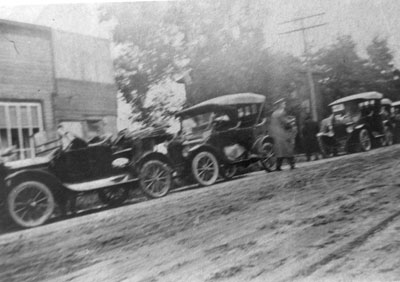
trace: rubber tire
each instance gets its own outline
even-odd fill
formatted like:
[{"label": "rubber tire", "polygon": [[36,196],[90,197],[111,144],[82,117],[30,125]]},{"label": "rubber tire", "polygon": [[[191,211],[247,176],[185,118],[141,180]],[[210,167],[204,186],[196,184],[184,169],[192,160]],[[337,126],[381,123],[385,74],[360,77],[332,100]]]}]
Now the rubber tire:
[{"label": "rubber tire", "polygon": [[[7,196],[7,210],[10,217],[15,224],[23,228],[30,228],[39,226],[45,223],[50,217],[53,213],[56,205],[54,196],[50,188],[44,184],[40,182],[34,181],[26,181],[22,182],[11,188]],[[17,215],[14,211],[15,205],[15,201],[17,197],[27,186],[30,187],[34,187],[40,190],[44,193],[47,198],[48,206],[40,218],[32,222],[24,221],[24,219]]]},{"label": "rubber tire", "polygon": [[[173,182],[172,181],[172,170],[169,166],[169,165],[164,162],[160,161],[161,160],[152,159],[152,160],[145,162],[142,166],[139,173],[140,185],[140,187],[143,192],[147,197],[152,198],[159,198],[163,197],[168,194],[170,190],[172,187]],[[164,187],[162,188],[160,192],[155,192],[151,190],[146,189],[146,185],[145,181],[147,181],[144,174],[146,173],[146,171],[152,166],[156,166],[160,169],[163,170],[166,176],[165,183]]]},{"label": "rubber tire", "polygon": [[[372,146],[372,142],[371,138],[367,129],[363,128],[364,129],[361,129],[358,136],[359,136],[359,146],[361,151],[367,151],[371,150]],[[369,145],[367,146],[363,145],[362,142],[362,136],[367,137],[365,140],[369,140]]]},{"label": "rubber tire", "polygon": [[[198,183],[203,186],[208,186],[212,185],[217,181],[219,174],[219,166],[217,158],[211,152],[207,151],[202,151],[198,153],[197,153],[193,159],[192,158],[191,166],[192,170],[192,174],[194,178],[197,182]],[[209,158],[213,164],[214,168],[214,171],[212,177],[208,180],[203,180],[197,173],[197,168],[199,161],[203,158]]]},{"label": "rubber tire", "polygon": [[[98,196],[101,201],[102,202],[107,205],[112,206],[117,206],[121,205],[125,202],[129,195],[129,191],[128,188],[124,187],[116,187],[114,188],[106,188],[98,190]],[[117,193],[113,194],[114,190],[115,192],[117,190],[122,192],[118,195]]]},{"label": "rubber tire", "polygon": [[267,172],[271,172],[273,171],[275,166],[276,166],[276,159],[273,150],[273,144],[269,142],[263,144],[263,151],[266,146],[270,148],[271,156],[273,162],[266,165],[264,161],[259,161],[262,168]]}]

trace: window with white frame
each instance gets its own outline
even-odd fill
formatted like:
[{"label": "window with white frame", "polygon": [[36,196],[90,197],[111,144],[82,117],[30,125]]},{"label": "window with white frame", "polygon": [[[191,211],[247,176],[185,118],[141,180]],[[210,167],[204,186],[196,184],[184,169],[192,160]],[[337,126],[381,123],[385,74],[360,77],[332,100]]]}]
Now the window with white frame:
[{"label": "window with white frame", "polygon": [[32,138],[33,134],[43,130],[43,123],[41,105],[40,103],[10,102],[0,102],[0,148],[3,149],[13,146],[17,149],[17,154],[14,156],[18,159],[23,159],[35,157],[34,143]]}]

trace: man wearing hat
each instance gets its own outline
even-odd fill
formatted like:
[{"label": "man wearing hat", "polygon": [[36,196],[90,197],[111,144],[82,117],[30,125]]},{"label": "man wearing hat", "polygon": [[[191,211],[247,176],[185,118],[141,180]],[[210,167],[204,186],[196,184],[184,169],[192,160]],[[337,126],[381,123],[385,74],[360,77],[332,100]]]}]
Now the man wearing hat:
[{"label": "man wearing hat", "polygon": [[295,168],[294,150],[295,142],[295,119],[287,115],[286,110],[286,103],[285,99],[280,99],[273,104],[275,109],[271,116],[270,133],[274,140],[274,152],[277,159],[276,170],[280,172],[282,163],[285,158],[287,159],[290,165],[291,169]]}]

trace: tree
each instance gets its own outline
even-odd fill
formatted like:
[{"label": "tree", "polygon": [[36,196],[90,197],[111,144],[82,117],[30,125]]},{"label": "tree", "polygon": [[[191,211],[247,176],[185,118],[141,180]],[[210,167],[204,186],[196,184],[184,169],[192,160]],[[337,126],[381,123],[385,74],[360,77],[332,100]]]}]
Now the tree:
[{"label": "tree", "polygon": [[190,70],[194,80],[198,87],[194,94],[188,93],[188,104],[192,104],[209,98],[228,93],[253,91],[266,94],[265,78],[267,74],[264,65],[269,57],[264,49],[263,16],[262,1],[249,2],[241,0],[229,1],[225,0],[215,1],[199,1],[144,3],[125,3],[117,5],[104,5],[102,11],[102,20],[114,19],[117,23],[114,32],[114,38],[116,53],[115,64],[117,85],[126,101],[131,104],[137,120],[148,121],[153,108],[144,105],[146,94],[151,87],[184,71]]},{"label": "tree", "polygon": [[170,78],[179,66],[183,52],[182,35],[176,27],[169,25],[164,25],[159,19],[166,7],[161,3],[125,3],[117,5],[103,5],[101,9],[101,18],[103,21],[112,20],[117,20],[117,24],[114,30],[113,36],[114,44],[114,67],[116,71],[116,80],[117,86],[123,97],[132,107],[132,111],[136,120],[146,123],[152,122],[151,115],[155,107],[150,106],[145,106],[146,95],[151,87]]},{"label": "tree", "polygon": [[382,39],[376,36],[372,41],[370,45],[367,46],[366,50],[368,55],[369,63],[368,65],[369,69],[369,76],[368,80],[369,84],[369,89],[377,91],[382,93],[388,98],[394,100],[398,100],[400,97],[400,85],[399,80],[396,74],[399,71],[394,67],[393,60],[393,56],[392,52],[388,46],[387,39]]},{"label": "tree", "polygon": [[[336,42],[329,46],[319,50],[313,55],[311,61],[316,71],[320,73],[320,85],[323,105],[327,105],[334,100],[346,96],[357,93],[368,91],[369,85],[368,78],[369,76],[368,61],[359,56],[356,49],[356,45],[351,37],[347,35],[338,37]],[[324,111],[328,112],[327,107]]]}]

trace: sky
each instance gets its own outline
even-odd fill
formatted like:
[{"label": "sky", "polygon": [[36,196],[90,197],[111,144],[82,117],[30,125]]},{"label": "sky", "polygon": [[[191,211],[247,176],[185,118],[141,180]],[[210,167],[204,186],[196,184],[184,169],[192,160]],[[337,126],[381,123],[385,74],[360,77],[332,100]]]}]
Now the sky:
[{"label": "sky", "polygon": [[[278,50],[299,55],[303,52],[303,41],[300,33],[295,33],[280,35],[280,33],[294,29],[299,28],[300,22],[284,24],[279,23],[296,18],[324,12],[322,16],[308,19],[304,21],[305,26],[326,23],[324,26],[307,31],[306,36],[308,42],[314,49],[323,47],[333,43],[339,35],[351,35],[357,44],[359,53],[365,56],[365,48],[371,41],[374,36],[379,36],[388,39],[389,44],[395,56],[395,64],[400,68],[400,15],[400,1],[396,0],[264,0],[268,7],[265,17],[265,28],[267,40],[266,46],[274,50]],[[80,0],[73,1],[19,0],[0,0],[0,18],[46,25],[59,29],[104,37],[109,36],[109,27],[99,27],[97,23],[95,3],[99,2]],[[41,12],[48,4],[59,4],[76,3],[71,6],[66,6],[62,9],[55,9],[52,15],[45,18],[40,18]],[[68,13],[71,9],[80,14],[79,20],[68,18]],[[85,5],[75,5],[84,1]],[[111,1],[115,3],[124,1]]]},{"label": "sky", "polygon": [[358,46],[358,50],[361,55],[365,55],[365,48],[376,35],[382,38],[387,38],[389,45],[394,52],[396,65],[400,67],[400,35],[399,31],[400,25],[400,1],[396,0],[287,0],[283,1],[269,1],[271,5],[270,14],[266,25],[267,32],[271,37],[266,44],[273,48],[298,54],[303,51],[303,45],[300,33],[295,33],[283,35],[279,35],[279,33],[294,29],[299,28],[299,22],[288,24],[278,24],[291,19],[321,13],[325,13],[322,16],[308,19],[303,23],[308,26],[325,23],[327,25],[307,31],[306,36],[309,43],[316,48],[320,48],[333,43],[339,35],[351,35]]},{"label": "sky", "polygon": [[[394,64],[400,69],[400,0],[247,0],[260,2],[267,5],[267,9],[260,12],[259,16],[265,16],[265,22],[266,46],[272,50],[285,52],[300,56],[303,52],[303,41],[300,33],[279,34],[300,27],[300,22],[283,24],[281,23],[296,18],[322,13],[324,15],[305,20],[303,25],[308,26],[327,23],[323,27],[308,30],[306,34],[307,41],[313,50],[328,46],[334,42],[339,35],[351,35],[357,45],[358,52],[362,56],[366,55],[365,48],[375,36],[387,39],[394,56]],[[96,8],[99,1],[76,0],[72,1],[36,0],[0,0],[0,19],[5,19],[48,26],[62,30],[100,37],[110,38],[112,25],[98,25],[97,12]],[[128,117],[130,110],[129,106],[120,101],[119,106],[119,128],[124,128],[129,125]],[[185,94],[182,85],[172,85],[181,88],[173,90],[181,96]],[[123,1],[114,0],[113,3]]]}]

